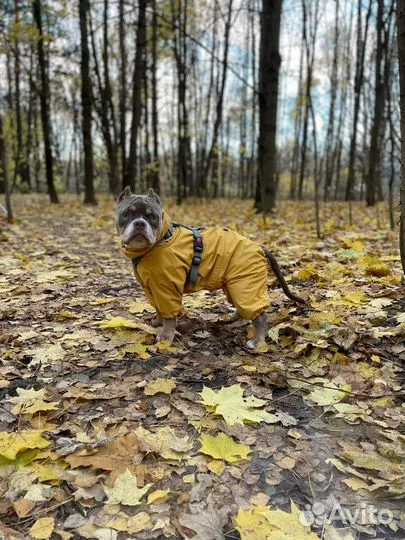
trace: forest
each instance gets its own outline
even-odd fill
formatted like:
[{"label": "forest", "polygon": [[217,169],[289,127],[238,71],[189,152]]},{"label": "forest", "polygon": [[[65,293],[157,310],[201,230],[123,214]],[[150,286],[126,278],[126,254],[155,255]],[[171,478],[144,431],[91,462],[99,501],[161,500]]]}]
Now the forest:
[{"label": "forest", "polygon": [[61,192],[83,193],[86,203],[95,204],[96,192],[116,194],[127,185],[141,193],[149,186],[180,201],[192,197],[232,197],[255,198],[258,209],[273,210],[276,197],[291,200],[316,199],[320,201],[366,201],[367,205],[389,200],[391,227],[395,225],[394,208],[398,198],[400,145],[399,120],[399,84],[396,39],[396,13],[394,0],[326,0],[285,0],[281,23],[281,2],[265,2],[262,11],[259,0],[206,1],[197,3],[191,0],[94,2],[38,1],[31,5],[9,0],[2,2],[1,17],[2,120],[11,192],[47,192],[54,203]]},{"label": "forest", "polygon": [[0,539],[9,540],[164,540],[403,540],[405,533],[405,283],[405,0],[0,0]]}]

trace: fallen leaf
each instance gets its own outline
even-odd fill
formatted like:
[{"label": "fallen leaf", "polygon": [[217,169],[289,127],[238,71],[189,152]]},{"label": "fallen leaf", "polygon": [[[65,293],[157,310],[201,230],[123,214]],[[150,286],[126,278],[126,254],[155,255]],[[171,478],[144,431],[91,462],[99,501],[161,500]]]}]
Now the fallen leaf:
[{"label": "fallen leaf", "polygon": [[127,532],[130,534],[135,534],[144,530],[151,527],[152,524],[150,516],[145,512],[141,512],[133,516],[130,517],[127,522]]},{"label": "fallen leaf", "polygon": [[139,328],[139,324],[132,320],[130,320],[120,316],[115,317],[111,317],[98,323],[101,329],[113,329],[113,330],[125,328]]},{"label": "fallen leaf", "polygon": [[258,422],[265,421],[272,418],[269,413],[258,409],[268,402],[257,398],[253,396],[243,397],[244,391],[240,385],[233,385],[229,387],[223,387],[217,392],[205,386],[200,394],[201,398],[200,403],[201,403],[217,414],[222,416],[228,424],[232,425],[237,424],[241,424],[245,421]]},{"label": "fallen leaf", "polygon": [[225,469],[225,463],[222,461],[216,460],[214,460],[207,464],[207,468],[212,472],[218,476],[222,474]]},{"label": "fallen leaf", "polygon": [[14,460],[19,452],[24,450],[37,448],[42,449],[47,447],[50,443],[48,440],[42,437],[42,431],[38,430],[22,430],[16,433],[0,433],[0,455],[10,460]]},{"label": "fallen leaf", "polygon": [[43,518],[39,518],[33,525],[30,530],[30,533],[33,538],[39,540],[45,540],[51,537],[54,527],[54,518],[50,517]]},{"label": "fallen leaf", "polygon": [[215,437],[208,434],[202,434],[200,441],[202,445],[200,452],[207,454],[216,459],[222,459],[229,462],[236,462],[245,459],[249,459],[248,455],[250,452],[250,448],[246,445],[235,443],[231,437],[223,433],[221,433]]},{"label": "fallen leaf", "polygon": [[15,511],[19,518],[22,518],[27,516],[35,506],[35,502],[34,501],[23,498],[13,502],[13,506]]},{"label": "fallen leaf", "polygon": [[105,491],[108,497],[106,504],[122,504],[130,506],[136,506],[140,504],[142,496],[147,493],[147,492],[153,484],[149,483],[142,488],[137,488],[137,477],[134,475],[127,469],[123,474],[118,475],[112,488],[104,487]]},{"label": "fallen leaf", "polygon": [[157,490],[149,494],[147,499],[147,503],[150,504],[156,504],[164,502],[168,499],[168,495],[170,491],[170,489],[166,489],[168,490]]},{"label": "fallen leaf", "polygon": [[141,455],[139,452],[138,439],[135,433],[131,433],[107,442],[102,446],[89,452],[85,450],[81,450],[65,457],[64,460],[73,468],[90,466],[95,469],[101,469],[111,471],[117,470],[122,472],[128,467],[132,465],[137,458],[141,459]]},{"label": "fallen leaf", "polygon": [[196,540],[225,540],[225,537],[222,531],[227,522],[229,511],[226,507],[216,508],[210,505],[207,508],[195,514],[183,514],[179,516],[179,520],[180,524],[196,533],[193,537]]},{"label": "fallen leaf", "polygon": [[300,511],[291,500],[291,514],[280,510],[272,510],[266,506],[252,506],[246,510],[240,508],[235,519],[236,528],[239,532],[241,536],[241,540],[319,540],[318,536],[314,533],[310,531],[310,528],[300,523]]},{"label": "fallen leaf", "polygon": [[150,382],[145,386],[144,391],[145,395],[154,395],[158,393],[170,394],[176,386],[176,383],[171,379],[167,379],[159,378]]},{"label": "fallen leaf", "polygon": [[328,383],[328,388],[317,388],[310,393],[305,399],[311,400],[318,405],[323,406],[333,405],[333,404],[337,403],[348,396],[348,393],[345,391],[351,391],[351,385],[345,385],[339,388],[332,383]]},{"label": "fallen leaf", "polygon": [[191,450],[193,444],[188,435],[181,437],[177,436],[173,429],[168,426],[157,429],[154,433],[150,432],[141,426],[139,426],[134,433],[138,436],[139,448],[144,452],[149,453],[151,452],[159,454],[166,459],[182,460],[185,452]]}]

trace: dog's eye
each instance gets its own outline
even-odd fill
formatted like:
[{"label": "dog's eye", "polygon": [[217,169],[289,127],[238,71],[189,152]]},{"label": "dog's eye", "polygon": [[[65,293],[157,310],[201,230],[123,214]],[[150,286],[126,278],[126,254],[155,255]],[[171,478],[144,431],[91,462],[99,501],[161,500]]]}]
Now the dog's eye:
[{"label": "dog's eye", "polygon": [[122,215],[122,216],[126,219],[130,217],[130,212],[127,210],[128,211],[124,211]]}]

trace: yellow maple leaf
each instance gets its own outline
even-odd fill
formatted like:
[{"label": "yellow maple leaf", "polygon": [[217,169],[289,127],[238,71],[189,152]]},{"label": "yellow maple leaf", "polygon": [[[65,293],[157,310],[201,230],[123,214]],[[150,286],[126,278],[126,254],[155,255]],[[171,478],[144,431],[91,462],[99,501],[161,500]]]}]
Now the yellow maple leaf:
[{"label": "yellow maple leaf", "polygon": [[165,502],[168,498],[168,495],[170,491],[170,489],[166,489],[168,490],[157,490],[149,494],[147,499],[147,503],[149,504],[153,504],[153,503],[157,504]]},{"label": "yellow maple leaf", "polygon": [[110,505],[121,504],[132,506],[140,505],[142,496],[147,493],[147,492],[153,484],[149,483],[142,488],[137,488],[137,477],[131,473],[128,468],[124,473],[118,475],[112,488],[105,487],[104,489],[108,497],[106,504]]},{"label": "yellow maple leaf", "polygon": [[24,407],[20,410],[21,414],[34,414],[39,411],[44,411],[53,410],[57,409],[57,408],[59,404],[58,402],[46,402],[42,400],[38,400],[31,405],[27,407]]},{"label": "yellow maple leaf", "polygon": [[392,273],[391,269],[389,266],[382,263],[376,263],[378,264],[373,264],[366,266],[365,271],[366,275],[369,275],[379,277],[383,277],[388,275]]},{"label": "yellow maple leaf", "polygon": [[222,461],[218,460],[214,460],[207,464],[207,468],[212,472],[218,476],[221,475],[225,468],[225,463]]},{"label": "yellow maple leaf", "polygon": [[318,329],[325,328],[332,325],[338,325],[342,322],[342,317],[337,316],[333,311],[324,311],[320,312],[315,312],[310,315],[309,320],[309,327],[313,329]]},{"label": "yellow maple leaf", "polygon": [[36,461],[25,467],[30,471],[34,473],[40,482],[52,481],[55,483],[59,483],[63,472],[63,470],[67,468],[67,464],[63,462],[58,462],[57,465],[45,462],[46,463],[41,463]]},{"label": "yellow maple leaf", "polygon": [[145,395],[154,395],[158,393],[170,394],[176,386],[176,383],[171,379],[167,379],[159,378],[150,382],[145,386],[144,391]]},{"label": "yellow maple leaf", "polygon": [[30,534],[34,539],[41,540],[47,540],[51,535],[53,531],[54,527],[54,518],[50,517],[44,517],[46,518],[41,518],[37,520],[33,525],[30,530]]},{"label": "yellow maple leaf", "polygon": [[11,412],[16,415],[20,413],[26,414],[33,414],[38,411],[51,410],[55,409],[58,404],[57,402],[47,403],[44,401],[46,389],[41,389],[41,390],[17,388],[17,396],[13,397],[8,400],[11,403],[16,403]]},{"label": "yellow maple leaf", "polygon": [[303,281],[309,280],[309,279],[318,277],[318,273],[313,265],[307,265],[307,266],[301,269],[298,273],[298,278]]},{"label": "yellow maple leaf", "polygon": [[353,292],[349,293],[342,299],[342,303],[349,306],[354,305],[360,305],[360,304],[368,302],[368,300],[366,296],[363,291],[356,291],[358,292]]},{"label": "yellow maple leaf", "polygon": [[318,388],[312,391],[305,399],[308,399],[314,402],[320,406],[325,406],[332,405],[338,402],[348,396],[347,391],[350,392],[352,387],[349,385],[344,385],[340,388],[332,383],[328,383],[328,388]]},{"label": "yellow maple leaf", "polygon": [[203,444],[199,451],[217,459],[225,460],[232,463],[245,459],[249,459],[248,455],[250,452],[249,446],[235,443],[231,437],[223,433],[221,433],[215,437],[208,434],[202,434],[200,441]]},{"label": "yellow maple leaf", "polygon": [[14,460],[19,452],[28,449],[45,448],[51,443],[41,436],[42,431],[38,430],[23,430],[16,433],[0,433],[0,455],[10,460]]},{"label": "yellow maple leaf", "polygon": [[365,247],[363,243],[361,241],[354,237],[350,237],[343,239],[342,242],[344,246],[358,252],[366,252]]},{"label": "yellow maple leaf", "polygon": [[100,329],[112,329],[133,328],[137,328],[140,326],[136,322],[120,316],[115,316],[117,317],[112,317],[102,321],[98,322]]},{"label": "yellow maple leaf", "polygon": [[228,424],[232,425],[237,424],[241,424],[245,421],[257,422],[270,420],[271,416],[267,411],[257,410],[268,402],[252,396],[246,397],[243,396],[244,391],[240,385],[233,385],[229,387],[223,387],[217,392],[205,386],[200,394],[201,398],[200,402],[210,410],[223,417]]},{"label": "yellow maple leaf", "polygon": [[309,527],[304,525],[300,521],[301,512],[291,500],[291,514],[280,510],[272,510],[268,507],[262,505],[252,506],[246,510],[240,508],[235,519],[236,528],[239,532],[241,536],[241,540],[290,540],[294,539],[305,540],[319,540],[319,538],[315,533],[311,532]]},{"label": "yellow maple leaf", "polygon": [[151,356],[147,351],[147,346],[140,343],[131,343],[127,345],[122,349],[122,350],[127,353],[132,354],[136,354],[140,358],[145,360],[151,357]]},{"label": "yellow maple leaf", "polygon": [[31,389],[17,388],[17,396],[11,398],[7,400],[11,403],[29,405],[35,402],[36,400],[45,398],[46,388],[39,389],[41,390],[36,390],[32,388]]},{"label": "yellow maple leaf", "polygon": [[183,350],[172,345],[172,343],[168,341],[162,341],[155,344],[156,349],[160,351],[163,351],[175,353],[180,353],[184,352]]},{"label": "yellow maple leaf", "polygon": [[149,304],[138,300],[134,300],[129,303],[128,307],[128,311],[133,314],[138,314],[142,313],[146,311],[147,312],[154,313],[155,309]]}]

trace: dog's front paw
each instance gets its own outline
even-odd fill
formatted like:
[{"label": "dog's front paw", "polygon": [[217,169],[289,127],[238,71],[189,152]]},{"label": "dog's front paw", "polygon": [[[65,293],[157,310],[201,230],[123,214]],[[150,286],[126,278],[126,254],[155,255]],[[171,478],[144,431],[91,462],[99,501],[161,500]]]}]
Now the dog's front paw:
[{"label": "dog's front paw", "polygon": [[172,330],[168,330],[162,329],[158,334],[156,337],[156,343],[167,341],[171,343],[173,342],[174,338],[175,330],[171,331]]},{"label": "dog's front paw", "polygon": [[149,322],[150,323],[148,324],[154,328],[158,328],[156,327],[162,326],[163,322],[161,317],[160,316],[156,314]]}]

